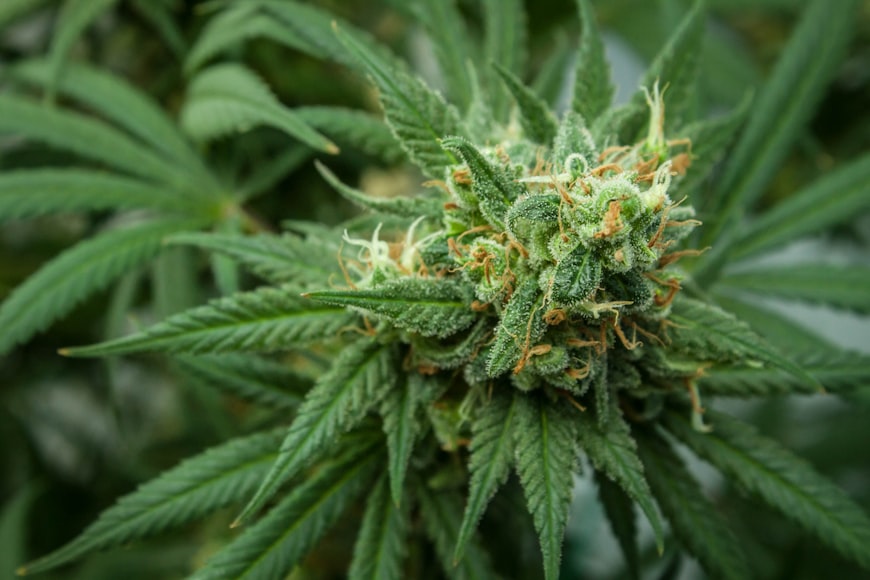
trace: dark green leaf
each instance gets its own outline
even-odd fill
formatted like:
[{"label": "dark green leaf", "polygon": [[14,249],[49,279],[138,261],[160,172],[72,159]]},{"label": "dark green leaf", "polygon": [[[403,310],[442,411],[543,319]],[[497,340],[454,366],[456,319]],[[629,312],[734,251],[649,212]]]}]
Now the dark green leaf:
[{"label": "dark green leaf", "polygon": [[136,491],[122,498],[112,507],[107,510],[76,539],[48,555],[24,567],[23,571],[30,574],[50,569],[97,550],[117,546],[152,535],[202,517],[218,509],[243,499],[254,490],[276,457],[281,437],[281,431],[272,431],[234,440],[189,459],[139,487]]},{"label": "dark green leaf", "polygon": [[337,356],[330,371],[322,375],[299,408],[295,419],[286,435],[278,457],[257,492],[237,519],[237,523],[249,519],[271,499],[283,483],[294,477],[318,456],[326,452],[340,434],[352,430],[379,401],[394,388],[397,373],[394,349],[370,340],[362,340],[347,347]]},{"label": "dark green leaf", "polygon": [[382,284],[375,288],[366,290],[336,290],[307,293],[308,298],[326,304],[349,307],[362,310],[384,318],[400,328],[428,336],[446,337],[465,329],[475,321],[476,317],[470,306],[471,302],[470,291],[464,284],[436,278],[400,278]]},{"label": "dark green leaf", "polygon": [[605,55],[604,46],[590,0],[576,0],[582,26],[580,46],[576,57],[574,86],[571,106],[573,111],[578,113],[589,125],[610,106],[614,90],[610,80],[610,68]]},{"label": "dark green leaf", "polygon": [[530,396],[517,394],[516,427],[513,431],[516,457],[516,469],[539,537],[544,563],[545,578],[556,579],[559,575],[563,539],[572,495],[574,473],[577,467],[577,418],[574,411],[568,408],[566,403],[554,403],[543,399],[535,400]]},{"label": "dark green leaf", "polygon": [[495,392],[491,400],[485,405],[481,407],[472,425],[471,453],[469,462],[470,486],[465,512],[454,552],[454,561],[460,561],[463,557],[466,545],[472,537],[487,506],[498,489],[506,481],[514,461],[514,426],[518,398]]},{"label": "dark green leaf", "polygon": [[410,525],[409,518],[410,508],[408,500],[402,503],[391,501],[389,480],[388,476],[382,476],[367,499],[365,512],[356,543],[348,575],[349,580],[399,580],[406,577],[403,572],[403,562],[407,552],[407,535]]},{"label": "dark green leaf", "polygon": [[519,120],[525,135],[534,142],[545,145],[549,145],[555,137],[558,127],[556,119],[546,102],[536,95],[532,89],[528,87],[513,73],[501,65],[496,63],[495,68],[519,107]]},{"label": "dark green leaf", "polygon": [[669,412],[665,418],[668,429],[693,450],[714,465],[741,488],[754,494],[812,533],[823,542],[866,569],[870,569],[870,522],[862,509],[851,500],[840,489],[817,473],[810,465],[775,442],[759,434],[753,428],[727,416],[709,411],[704,415],[714,430],[704,435],[692,429],[685,413]]},{"label": "dark green leaf", "polygon": [[674,533],[692,555],[696,557],[710,577],[739,580],[751,577],[750,570],[736,537],[728,527],[722,516],[702,493],[699,485],[670,446],[659,437],[648,434],[638,440],[638,451],[644,465],[649,484],[663,513],[667,518]]}]

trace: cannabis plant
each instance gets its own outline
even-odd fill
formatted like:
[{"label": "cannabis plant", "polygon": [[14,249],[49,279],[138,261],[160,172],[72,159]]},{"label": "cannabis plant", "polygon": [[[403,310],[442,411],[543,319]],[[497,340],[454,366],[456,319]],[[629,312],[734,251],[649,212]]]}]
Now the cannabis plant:
[{"label": "cannabis plant", "polygon": [[[118,501],[76,539],[18,571],[32,575],[96,551],[137,540],[235,504],[233,530],[193,574],[194,578],[284,578],[332,536],[355,533],[346,573],[353,578],[432,577],[437,563],[447,577],[484,578],[519,574],[492,552],[497,542],[522,545],[529,529],[535,530],[544,577],[558,578],[575,476],[582,468],[595,477],[604,509],[633,576],[640,575],[641,560],[635,504],[648,522],[658,551],[677,543],[715,577],[748,578],[757,572],[744,556],[743,542],[707,497],[686,464],[685,446],[737,485],[861,567],[870,570],[870,523],[860,507],[806,463],[744,422],[712,409],[712,398],[846,391],[868,375],[867,358],[841,351],[757,306],[749,290],[869,312],[867,268],[818,264],[760,269],[749,259],[842,222],[867,205],[870,159],[866,156],[836,170],[770,209],[746,219],[811,114],[845,49],[857,2],[810,2],[767,86],[721,117],[699,119],[696,95],[706,12],[700,2],[689,11],[627,102],[616,107],[603,42],[588,0],[577,1],[582,26],[567,106],[555,108],[544,81],[526,84],[525,17],[519,1],[481,1],[482,43],[453,2],[422,0],[400,8],[426,32],[438,70],[436,91],[366,32],[315,7],[286,0],[253,0],[218,6],[185,58],[188,83],[178,126],[141,93],[106,72],[65,63],[62,47],[45,60],[22,62],[8,72],[21,94],[34,87],[93,111],[104,120],[64,107],[47,108],[20,94],[0,96],[0,130],[68,150],[99,165],[27,168],[0,175],[0,214],[9,219],[71,209],[120,211],[104,231],[64,252],[15,290],[0,309],[3,349],[28,338],[91,294],[170,247],[193,246],[210,252],[218,288],[226,294],[123,337],[60,351],[73,358],[165,352],[182,372],[265,408],[259,429],[186,460]],[[287,221],[284,234],[271,233],[242,205],[277,180],[299,156],[254,171],[247,181],[208,160],[206,142],[264,124],[326,154],[338,151],[334,141],[389,161],[405,160],[419,169],[418,187],[397,198],[373,195],[341,181],[325,156],[315,164],[325,183],[367,212],[336,228],[301,220]],[[258,36],[359,72],[376,86],[384,118],[332,106],[288,109],[244,63],[215,60]],[[264,285],[242,292],[236,266],[250,270]],[[70,2],[68,30],[82,29],[88,18]]]}]

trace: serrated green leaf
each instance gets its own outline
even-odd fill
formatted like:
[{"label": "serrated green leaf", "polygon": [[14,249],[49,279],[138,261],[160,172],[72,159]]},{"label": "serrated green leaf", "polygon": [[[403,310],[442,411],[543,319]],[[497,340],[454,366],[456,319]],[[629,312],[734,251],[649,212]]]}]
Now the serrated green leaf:
[{"label": "serrated green leaf", "polygon": [[367,412],[378,405],[381,399],[394,388],[396,377],[396,355],[392,347],[379,344],[372,340],[362,340],[345,348],[336,358],[331,370],[322,376],[308,393],[283,441],[279,455],[257,492],[236,520],[237,524],[246,520],[263,507],[284,482],[294,477],[316,457],[325,452],[339,435],[352,429],[362,420]]},{"label": "serrated green leaf", "polygon": [[281,23],[271,16],[258,11],[259,6],[253,2],[233,5],[222,11],[208,20],[192,46],[187,53],[184,64],[185,73],[190,74],[219,54],[249,39],[263,37],[275,40],[281,37],[285,30]]},{"label": "serrated green leaf", "polygon": [[147,351],[199,354],[236,351],[261,352],[274,352],[309,343],[335,339],[342,328],[352,323],[352,318],[342,309],[317,305],[299,297],[296,287],[264,287],[259,289],[213,300],[207,304],[174,315],[137,334],[89,346],[64,349],[63,354],[76,357],[105,356]]},{"label": "serrated green leaf", "polygon": [[434,218],[440,217],[443,213],[443,199],[432,199],[421,197],[403,197],[381,198],[370,196],[341,182],[327,167],[315,160],[315,167],[323,178],[340,194],[345,198],[361,207],[372,211],[406,217],[430,216]]},{"label": "serrated green leaf", "polygon": [[108,509],[76,539],[57,550],[23,567],[19,573],[31,574],[47,570],[79,558],[94,551],[117,546],[153,535],[202,517],[212,512],[243,499],[254,490],[276,456],[281,438],[281,431],[276,430],[236,439],[188,459],[141,486]]},{"label": "serrated green leaf", "polygon": [[669,329],[670,346],[700,360],[741,362],[750,361],[761,361],[786,371],[803,380],[810,386],[821,389],[817,381],[798,366],[778,353],[759,336],[752,331],[749,326],[732,315],[714,306],[679,295],[673,304],[673,309],[669,319],[675,325]]},{"label": "serrated green leaf", "polygon": [[751,98],[748,94],[734,109],[720,117],[694,122],[679,130],[676,135],[681,139],[688,139],[691,143],[691,165],[687,168],[686,173],[677,183],[677,193],[673,196],[675,199],[688,194],[694,203],[707,207],[712,204],[711,195],[706,193],[699,200],[694,191],[705,179],[709,178],[713,168],[725,154],[738,131],[743,125],[752,102]]},{"label": "serrated green leaf", "polygon": [[207,141],[233,132],[246,130],[256,125],[266,125],[280,130],[315,149],[330,153],[338,153],[337,146],[312,128],[299,116],[280,102],[258,76],[243,65],[226,63],[210,67],[199,73],[191,82],[181,115],[181,126],[194,138],[201,141]]},{"label": "serrated green leaf", "polygon": [[63,211],[143,208],[163,210],[173,210],[188,213],[202,212],[194,201],[177,192],[155,184],[119,175],[89,170],[70,168],[24,169],[3,172],[0,176],[0,221],[33,217]]},{"label": "serrated green leaf", "polygon": [[367,498],[366,509],[355,546],[353,556],[348,574],[349,580],[399,580],[404,577],[403,564],[407,551],[407,536],[410,525],[409,519],[410,507],[408,501],[401,502],[391,501],[390,483],[388,477],[382,476],[372,492]]},{"label": "serrated green leaf", "polygon": [[[113,6],[117,0],[65,0],[58,14],[56,23],[52,31],[51,42],[49,49],[49,61],[52,80],[50,84],[56,86],[57,81],[60,77],[63,66],[69,52],[86,28],[92,24],[99,16]],[[50,86],[50,94],[54,92]]]},{"label": "serrated green leaf", "polygon": [[405,158],[405,153],[396,138],[381,118],[367,112],[339,107],[320,106],[295,107],[295,113],[310,126],[324,133],[341,144],[345,144],[389,163],[397,163]]},{"label": "serrated green leaf", "polygon": [[576,171],[576,167],[564,167],[572,155],[580,154],[590,167],[594,167],[598,162],[598,150],[593,136],[587,127],[587,123],[581,115],[572,111],[568,111],[563,115],[557,134],[555,138],[550,156],[550,160],[556,168],[563,168],[570,171]]},{"label": "serrated green leaf", "polygon": [[722,234],[728,232],[725,238],[730,238],[734,220],[755,202],[778,170],[782,161],[789,153],[791,145],[809,120],[826,87],[835,74],[851,35],[851,31],[856,20],[857,0],[844,0],[837,10],[831,10],[827,0],[814,0],[807,5],[800,20],[771,75],[755,102],[747,126],[717,182],[717,198],[723,201],[722,206],[711,208],[716,212],[717,220],[704,229],[703,245],[710,245],[715,240],[718,247],[729,243],[729,239],[719,239]]},{"label": "serrated green leaf", "polygon": [[[818,394],[818,389],[809,386],[803,381],[798,380],[793,376],[776,369],[745,367],[720,367],[714,366],[706,371],[698,384],[702,392],[730,397],[770,396],[790,394]],[[870,384],[870,356],[847,351],[832,352],[827,349],[816,348],[812,350],[800,352],[792,357],[830,393],[847,393]]]},{"label": "serrated green leaf", "polygon": [[470,73],[468,63],[475,53],[474,46],[470,43],[467,28],[456,6],[455,0],[425,0],[417,4],[413,4],[411,9],[416,9],[417,20],[425,29],[432,42],[434,51],[448,96],[462,111],[466,110],[471,103],[475,81]]},{"label": "serrated green leaf", "polygon": [[444,139],[441,144],[444,149],[458,154],[468,167],[472,181],[472,189],[479,201],[479,209],[490,224],[499,231],[504,231],[506,216],[512,201],[516,199],[524,192],[524,188],[518,183],[502,168],[492,164],[471,142],[461,137],[450,137]]},{"label": "serrated green leaf", "polygon": [[458,563],[453,560],[453,551],[457,541],[462,515],[462,498],[456,491],[440,491],[430,490],[422,484],[417,486],[417,491],[424,527],[435,548],[436,553],[446,576],[455,580],[485,580],[497,578],[486,550],[474,539],[468,542],[463,558]]},{"label": "serrated green leaf", "polygon": [[206,562],[205,566],[191,576],[191,580],[245,579],[270,580],[286,577],[299,561],[338,520],[342,514],[367,488],[376,473],[380,453],[371,450],[371,444],[352,447],[335,460],[322,467],[313,475],[297,486],[262,519],[245,530],[241,535]]},{"label": "serrated green leaf", "polygon": [[37,104],[20,97],[0,94],[0,133],[10,133],[16,136],[44,142],[54,147],[68,150],[79,155],[152,181],[170,184],[180,184],[189,183],[190,176],[186,170],[145,148],[116,129],[92,117]]},{"label": "serrated green leaf", "polygon": [[653,528],[659,552],[663,551],[664,529],[652,495],[645,477],[643,467],[636,453],[636,443],[627,424],[615,411],[610,417],[605,431],[593,417],[584,415],[577,421],[580,446],[590,459],[596,470],[601,472],[621,487],[623,491],[639,505]]},{"label": "serrated green leaf", "polygon": [[545,577],[549,579],[556,579],[559,575],[563,538],[569,512],[573,486],[573,476],[577,466],[577,419],[565,405],[539,399],[535,400],[526,395],[515,395],[517,402],[514,441],[517,473],[524,490],[529,512],[532,516],[539,538],[543,556]]},{"label": "serrated green leaf", "polygon": [[730,274],[726,275],[717,281],[717,286],[730,291],[748,291],[765,295],[814,303],[822,303],[864,314],[870,312],[870,269],[856,265],[841,266],[825,264],[796,264],[785,267],[781,266]]},{"label": "serrated green leaf", "polygon": [[[495,62],[514,74],[521,74],[525,64],[527,45],[526,18],[523,3],[519,0],[483,0],[482,4],[484,28],[484,57],[487,62]],[[508,97],[494,72],[488,72],[488,102],[495,119],[501,121],[506,120]]]},{"label": "serrated green leaf", "polygon": [[529,349],[534,346],[546,330],[546,324],[543,319],[544,310],[543,293],[539,290],[537,280],[527,277],[513,293],[507,304],[496,332],[496,339],[487,362],[487,372],[490,377],[496,377],[515,367]]},{"label": "serrated green leaf", "polygon": [[649,434],[638,439],[638,451],[644,465],[647,479],[659,506],[669,522],[673,532],[699,562],[710,577],[739,580],[751,577],[750,570],[737,539],[715,507],[703,494],[699,485],[670,446],[659,437]]},{"label": "serrated green leaf", "polygon": [[599,471],[595,471],[595,480],[598,487],[599,497],[612,530],[619,544],[626,561],[627,567],[632,578],[636,580],[640,578],[640,569],[635,512],[633,503],[621,487]]},{"label": "serrated green leaf", "polygon": [[829,341],[806,326],[786,317],[767,308],[757,300],[750,296],[742,296],[730,297],[714,291],[713,295],[717,303],[729,312],[734,313],[740,320],[749,321],[750,325],[755,331],[780,348],[792,352],[804,352],[812,350],[830,350],[834,347]]},{"label": "serrated green leaf", "polygon": [[708,461],[743,489],[756,495],[813,534],[823,542],[870,571],[870,521],[861,508],[836,486],[820,475],[807,463],[774,441],[762,436],[753,428],[725,415],[708,410],[705,417],[714,430],[710,433],[702,434],[693,429],[684,414],[671,411],[665,415],[666,427],[696,453]]},{"label": "serrated green leaf", "polygon": [[428,88],[421,80],[398,68],[342,29],[336,27],[336,35],[349,53],[363,65],[379,89],[386,120],[412,161],[431,178],[442,179],[445,168],[456,163],[456,159],[441,147],[440,139],[448,135],[461,134],[458,112],[437,93]]},{"label": "serrated green leaf", "polygon": [[402,278],[386,282],[373,289],[361,290],[335,290],[306,293],[307,298],[326,304],[360,309],[388,320],[400,328],[426,336],[446,337],[465,329],[475,321],[476,317],[470,306],[472,301],[470,290],[461,282],[430,278]]},{"label": "serrated green leaf", "polygon": [[514,461],[515,418],[518,405],[518,397],[513,397],[494,391],[492,398],[486,405],[481,407],[472,425],[472,435],[469,460],[470,482],[468,498],[453,557],[457,562],[462,559],[467,544],[472,537],[487,506],[496,492],[506,481]]},{"label": "serrated green leaf", "polygon": [[610,79],[610,68],[605,55],[604,46],[590,0],[577,0],[577,7],[582,25],[580,45],[576,56],[575,71],[571,109],[590,124],[602,114],[610,105],[613,97],[614,89]]},{"label": "serrated green leaf", "polygon": [[182,230],[196,228],[200,223],[187,220],[155,220],[125,228],[103,232],[66,250],[48,262],[13,291],[0,307],[0,353],[6,352],[16,344],[26,341],[34,334],[44,329],[53,321],[67,314],[82,300],[107,286],[118,277],[135,269],[159,253],[165,236]]},{"label": "serrated green leaf", "polygon": [[394,389],[385,395],[381,405],[380,412],[383,419],[383,428],[387,438],[389,487],[393,502],[399,507],[405,485],[405,479],[418,430],[416,418],[416,412],[426,386],[426,380],[418,373],[402,375]]},{"label": "serrated green leaf", "polygon": [[[58,92],[86,105],[108,120],[144,141],[155,150],[161,152],[169,161],[178,162],[187,169],[198,171],[206,184],[214,186],[213,178],[208,174],[199,156],[183,136],[175,124],[158,105],[143,93],[116,76],[82,63],[66,63],[57,82]],[[14,79],[45,88],[52,82],[49,62],[44,60],[29,60],[15,65],[10,72]]]},{"label": "serrated green leaf", "polygon": [[532,89],[528,87],[513,73],[498,63],[494,63],[495,69],[518,105],[519,120],[525,136],[537,143],[548,145],[553,141],[558,129],[558,124],[554,115],[545,101],[536,95]]},{"label": "serrated green leaf", "polygon": [[313,241],[304,240],[292,234],[279,235],[267,234],[249,236],[209,233],[185,233],[169,237],[169,243],[187,244],[194,245],[204,249],[224,254],[236,260],[255,274],[275,284],[290,284],[298,288],[309,288],[328,284],[332,278],[341,276],[337,251],[330,247]]},{"label": "serrated green leaf", "polygon": [[736,239],[731,256],[734,260],[768,251],[803,236],[820,232],[839,224],[853,219],[870,206],[870,154],[866,154],[826,174],[761,215]]},{"label": "serrated green leaf", "polygon": [[218,355],[178,356],[173,359],[184,373],[195,378],[209,387],[261,405],[266,408],[277,411],[295,409],[303,399],[306,392],[310,389],[312,381],[298,374],[286,365],[253,355],[228,353]]}]

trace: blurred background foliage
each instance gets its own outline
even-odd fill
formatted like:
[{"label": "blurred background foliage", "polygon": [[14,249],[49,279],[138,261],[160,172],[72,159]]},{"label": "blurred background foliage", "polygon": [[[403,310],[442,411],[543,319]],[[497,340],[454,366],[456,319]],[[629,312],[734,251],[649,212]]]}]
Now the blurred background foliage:
[{"label": "blurred background foliage", "polygon": [[[239,432],[259,418],[250,406],[214,393],[155,358],[112,360],[67,360],[55,354],[60,346],[90,343],[128,328],[127,305],[153,305],[157,317],[197,304],[215,292],[201,257],[184,248],[166,250],[148,272],[131,272],[115,288],[87,301],[45,333],[0,359],[0,575],[71,538],[120,495],[187,456]],[[60,42],[69,42],[69,57],[115,72],[142,89],[173,114],[178,112],[187,83],[181,63],[217,3],[176,0],[92,0],[100,14],[77,39],[60,39],[54,34],[64,3],[52,0],[1,0],[0,5],[0,67],[49,52]],[[733,404],[732,408],[812,462],[870,512],[870,384],[849,397],[835,401],[819,396],[799,400],[784,398],[750,406]],[[764,79],[794,25],[802,0],[708,0],[709,20],[697,107],[711,115],[732,107]],[[809,127],[767,192],[766,203],[777,201],[841,162],[870,148],[870,2],[865,2],[849,53]],[[289,173],[250,204],[252,213],[268,228],[277,229],[283,219],[311,219],[333,224],[354,215],[354,210],[334,194],[312,168],[314,152],[274,130],[258,129],[210,144],[207,156],[222,173],[241,177],[277,163]],[[705,480],[730,521],[744,523],[739,532],[753,539],[750,560],[765,578],[852,578],[860,573],[828,550],[798,535],[787,522],[758,505],[728,493],[728,483],[708,476]],[[235,55],[260,73],[283,103],[291,106],[340,105],[377,111],[373,90],[349,72],[261,38],[242,43]],[[102,555],[41,577],[88,580],[178,578],[225,536],[231,512],[154,540]],[[623,98],[633,91],[644,66],[673,30],[690,3],[686,0],[601,0],[595,3]],[[0,299],[62,248],[90,234],[112,216],[73,213],[4,223],[0,235]],[[620,555],[594,500],[594,485],[579,480],[565,557],[566,577],[626,578]],[[549,71],[537,89],[557,95],[578,33],[572,0],[528,0],[527,7],[532,62],[539,71]],[[316,3],[367,29],[426,70],[429,58],[418,31],[409,25],[404,0],[320,0]],[[343,180],[386,193],[409,189],[418,178],[404,169],[380,165],[362,153],[346,149],[329,163]],[[827,239],[790,250],[830,256],[840,253],[870,264],[870,219],[862,215]],[[35,143],[22,146],[0,135],[0,171],[75,159]],[[827,317],[829,328],[816,329],[844,345],[870,353],[870,322],[858,317]],[[683,557],[667,551],[657,566],[662,577],[696,577],[701,572]],[[337,537],[310,558],[329,562],[329,550],[349,551],[353,538]],[[482,25],[475,1],[458,2],[473,27]],[[800,318],[806,307],[784,303],[778,308]],[[657,558],[650,541],[647,558]],[[521,562],[522,554],[504,554]],[[320,577],[332,577],[326,565]]]}]

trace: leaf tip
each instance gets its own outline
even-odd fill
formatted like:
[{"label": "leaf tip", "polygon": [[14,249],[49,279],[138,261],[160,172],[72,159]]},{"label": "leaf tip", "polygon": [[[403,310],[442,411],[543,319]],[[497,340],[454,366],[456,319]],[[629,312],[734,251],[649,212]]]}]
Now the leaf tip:
[{"label": "leaf tip", "polygon": [[334,142],[328,141],[324,148],[325,152],[330,153],[328,154],[336,155],[340,153],[340,149]]},{"label": "leaf tip", "polygon": [[57,351],[58,354],[65,357],[70,357],[74,355],[73,350],[74,352],[74,349],[69,347],[62,347],[64,348],[59,348]]},{"label": "leaf tip", "polygon": [[21,566],[16,569],[15,574],[18,576],[24,576],[28,574],[28,570],[26,566]]}]

